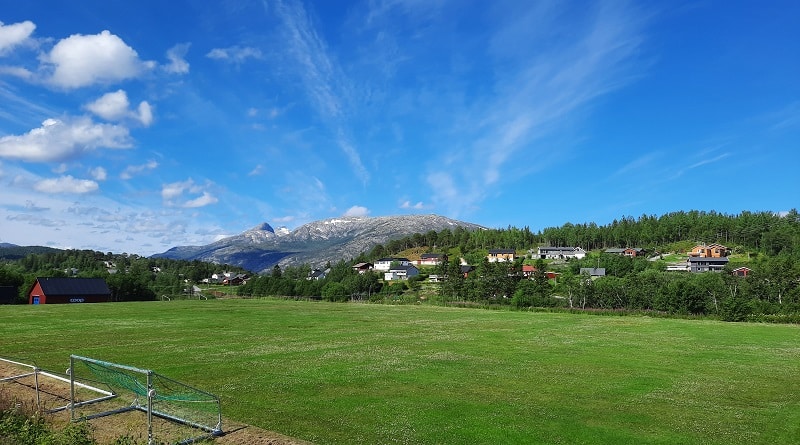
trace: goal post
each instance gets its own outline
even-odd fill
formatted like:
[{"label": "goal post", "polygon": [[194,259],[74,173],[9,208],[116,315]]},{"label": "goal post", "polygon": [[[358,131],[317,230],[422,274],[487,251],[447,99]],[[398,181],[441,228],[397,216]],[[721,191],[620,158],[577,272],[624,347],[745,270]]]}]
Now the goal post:
[{"label": "goal post", "polygon": [[[217,436],[222,434],[222,417],[219,397],[215,395],[169,378],[150,370],[74,355],[70,355],[70,407],[72,420],[86,420],[136,410],[146,413],[148,443],[154,443],[154,417],[203,431],[207,436]],[[92,405],[94,401],[83,401],[75,394],[81,380],[87,380],[100,383],[110,388],[114,394],[127,404],[121,406],[121,402],[95,410],[83,409],[79,412],[75,409]]]}]

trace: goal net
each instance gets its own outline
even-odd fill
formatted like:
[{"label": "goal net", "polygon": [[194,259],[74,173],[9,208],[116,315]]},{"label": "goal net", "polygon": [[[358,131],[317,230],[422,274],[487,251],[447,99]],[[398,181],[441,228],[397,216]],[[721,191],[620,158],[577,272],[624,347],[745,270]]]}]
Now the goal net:
[{"label": "goal net", "polygon": [[[167,434],[171,436],[187,434],[185,430],[162,426],[166,423],[173,426],[178,425],[190,428],[195,437],[183,438],[183,443],[190,443],[202,437],[222,435],[222,424],[220,402],[217,396],[161,375],[153,371],[79,356],[70,355],[70,408],[72,420],[89,420],[95,418],[134,411],[145,412],[148,443],[162,442],[166,440],[174,441],[174,437],[159,437]],[[84,400],[78,389],[89,381],[96,386],[106,386],[115,398],[88,399]]]}]

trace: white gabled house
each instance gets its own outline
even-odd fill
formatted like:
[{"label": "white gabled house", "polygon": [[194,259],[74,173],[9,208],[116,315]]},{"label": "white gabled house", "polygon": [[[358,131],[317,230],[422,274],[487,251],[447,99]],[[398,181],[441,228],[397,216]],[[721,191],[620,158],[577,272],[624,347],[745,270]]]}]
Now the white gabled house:
[{"label": "white gabled house", "polygon": [[581,259],[585,258],[586,254],[585,250],[580,247],[539,247],[537,250],[537,256],[541,259],[568,259],[572,258]]},{"label": "white gabled house", "polygon": [[410,259],[399,257],[386,257],[377,260],[374,264],[374,270],[388,272],[390,268],[393,264],[404,266],[412,265]]}]

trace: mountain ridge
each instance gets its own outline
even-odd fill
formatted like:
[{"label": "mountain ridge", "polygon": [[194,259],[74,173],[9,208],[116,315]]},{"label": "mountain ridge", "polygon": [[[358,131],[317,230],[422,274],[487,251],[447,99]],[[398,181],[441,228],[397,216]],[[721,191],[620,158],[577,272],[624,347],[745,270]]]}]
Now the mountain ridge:
[{"label": "mountain ridge", "polygon": [[151,257],[203,261],[240,266],[256,272],[263,272],[270,269],[276,264],[282,266],[306,264],[317,266],[330,262],[351,259],[379,244],[413,234],[459,227],[469,230],[482,230],[482,226],[433,214],[371,217],[343,217],[323,219],[305,224],[290,231],[285,228],[274,229],[267,223],[260,224],[239,234],[224,238],[204,246],[177,246]]}]

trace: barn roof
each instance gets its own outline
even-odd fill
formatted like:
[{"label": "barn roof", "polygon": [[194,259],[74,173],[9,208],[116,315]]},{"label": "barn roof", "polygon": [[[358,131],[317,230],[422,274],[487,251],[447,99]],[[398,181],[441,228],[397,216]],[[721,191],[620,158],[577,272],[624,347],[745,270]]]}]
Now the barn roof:
[{"label": "barn roof", "polygon": [[67,295],[81,295],[85,296],[94,295],[110,295],[111,292],[105,280],[101,278],[69,278],[47,277],[39,277],[37,280],[41,287],[43,293],[48,296]]}]

